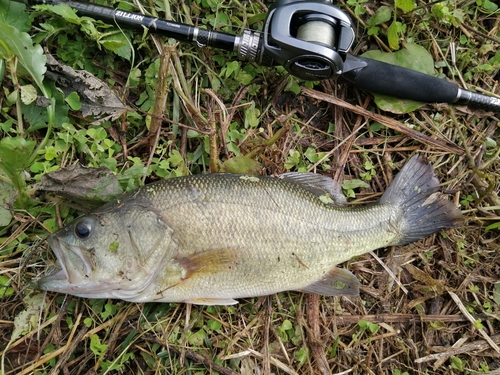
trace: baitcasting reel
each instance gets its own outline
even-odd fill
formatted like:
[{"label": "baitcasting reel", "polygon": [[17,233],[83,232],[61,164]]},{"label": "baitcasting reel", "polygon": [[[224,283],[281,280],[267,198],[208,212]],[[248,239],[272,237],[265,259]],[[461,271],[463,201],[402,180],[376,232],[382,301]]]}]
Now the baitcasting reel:
[{"label": "baitcasting reel", "polygon": [[282,65],[293,75],[306,80],[319,80],[332,78],[343,73],[345,57],[354,42],[355,34],[348,16],[339,9],[326,2],[286,0],[278,0],[271,9],[266,20],[263,32],[263,49],[262,63],[272,60],[274,64]]}]

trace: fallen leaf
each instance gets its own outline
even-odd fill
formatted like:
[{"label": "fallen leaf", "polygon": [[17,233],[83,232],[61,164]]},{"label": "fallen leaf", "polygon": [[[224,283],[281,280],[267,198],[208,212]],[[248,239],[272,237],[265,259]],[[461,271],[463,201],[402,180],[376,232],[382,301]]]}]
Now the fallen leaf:
[{"label": "fallen leaf", "polygon": [[104,167],[98,168],[89,168],[76,164],[47,174],[42,177],[41,183],[37,187],[38,190],[54,194],[80,206],[91,209],[99,206],[124,193],[115,175],[108,169]]},{"label": "fallen leaf", "polygon": [[58,88],[62,90],[65,96],[68,97],[73,93],[77,93],[80,99],[81,109],[82,115],[86,117],[93,116],[101,121],[119,118],[123,113],[127,111],[127,107],[123,103],[107,85],[106,83],[99,79],[89,72],[84,70],[75,70],[71,67],[60,64],[54,57],[47,53],[47,69],[46,76],[55,82]]},{"label": "fallen leaf", "polygon": [[[388,53],[376,50],[366,52],[361,56],[368,58],[407,68],[430,75],[434,75],[434,61],[430,53],[424,47],[414,44],[406,44],[404,48],[396,52]],[[376,105],[382,110],[398,114],[411,112],[423,106],[425,103],[412,100],[402,99],[376,93],[373,93]]]}]

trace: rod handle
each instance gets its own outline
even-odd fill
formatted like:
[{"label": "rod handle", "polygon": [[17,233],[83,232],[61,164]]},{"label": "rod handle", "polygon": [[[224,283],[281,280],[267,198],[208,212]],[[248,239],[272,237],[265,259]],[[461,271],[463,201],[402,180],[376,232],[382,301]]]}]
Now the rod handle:
[{"label": "rod handle", "polygon": [[363,57],[347,55],[346,64],[349,70],[345,71],[343,78],[352,83],[357,87],[368,91],[404,99],[409,99],[429,103],[450,103],[467,104],[474,107],[500,113],[500,99],[472,92],[461,88],[454,83],[410,69]]}]

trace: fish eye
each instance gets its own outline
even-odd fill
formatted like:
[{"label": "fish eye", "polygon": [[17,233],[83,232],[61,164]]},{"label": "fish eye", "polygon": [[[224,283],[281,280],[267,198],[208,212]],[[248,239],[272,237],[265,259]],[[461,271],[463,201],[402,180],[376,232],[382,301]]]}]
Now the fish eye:
[{"label": "fish eye", "polygon": [[92,226],[90,221],[88,220],[81,220],[75,227],[74,231],[76,236],[81,239],[85,240],[85,239],[89,238],[92,230]]}]

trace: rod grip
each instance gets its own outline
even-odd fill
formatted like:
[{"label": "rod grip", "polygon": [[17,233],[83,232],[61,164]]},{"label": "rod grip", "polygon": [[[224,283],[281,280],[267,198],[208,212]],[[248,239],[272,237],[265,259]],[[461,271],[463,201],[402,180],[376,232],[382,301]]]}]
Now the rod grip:
[{"label": "rod grip", "polygon": [[351,82],[357,87],[369,91],[405,99],[410,99],[430,103],[453,103],[458,99],[459,87],[455,84],[439,78],[409,69],[367,58],[356,56],[355,59],[366,64],[364,67],[345,72],[344,78]]}]

